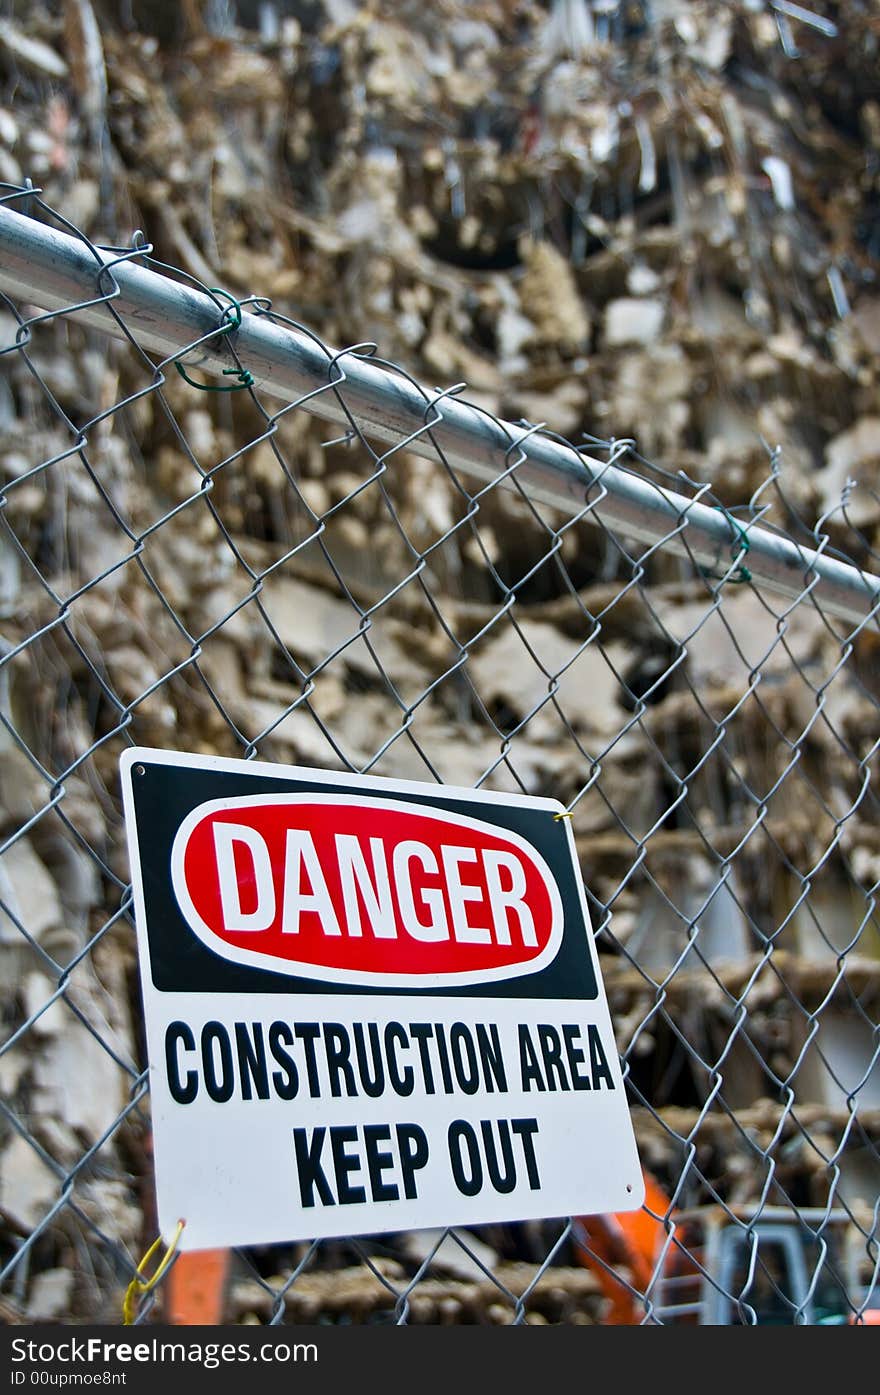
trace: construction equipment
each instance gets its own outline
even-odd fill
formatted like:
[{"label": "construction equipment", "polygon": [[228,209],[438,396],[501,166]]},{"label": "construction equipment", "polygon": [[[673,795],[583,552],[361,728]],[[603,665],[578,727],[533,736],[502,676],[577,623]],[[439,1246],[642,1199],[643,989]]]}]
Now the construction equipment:
[{"label": "construction equipment", "polygon": [[211,1249],[184,1253],[177,1256],[166,1281],[164,1296],[164,1321],[170,1325],[214,1326],[223,1323],[226,1296],[231,1266],[231,1251],[224,1249]]},{"label": "construction equipment", "polygon": [[763,1325],[880,1324],[880,1309],[866,1306],[877,1286],[878,1239],[867,1239],[845,1209],[763,1207],[756,1218],[754,1207],[716,1204],[677,1211],[654,1178],[646,1174],[646,1201],[642,1212],[579,1218],[575,1227],[577,1257],[595,1272],[608,1301],[605,1323],[616,1325],[652,1321],[668,1325]]}]

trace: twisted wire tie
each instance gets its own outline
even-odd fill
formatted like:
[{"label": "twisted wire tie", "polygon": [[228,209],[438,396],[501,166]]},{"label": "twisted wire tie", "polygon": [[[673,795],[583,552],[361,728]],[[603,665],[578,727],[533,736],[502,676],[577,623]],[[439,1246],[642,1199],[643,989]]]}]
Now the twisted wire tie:
[{"label": "twisted wire tie", "polygon": [[[735,537],[730,547],[730,554],[734,559],[742,553],[749,553],[751,544],[747,532],[722,504],[715,506],[722,513],[734,532]],[[737,575],[725,578],[728,584],[746,584],[752,581],[752,574],[749,568],[741,564],[737,569]],[[725,573],[699,567],[700,574],[706,579],[724,581]]]},{"label": "twisted wire tie", "polygon": [[137,1298],[145,1296],[152,1291],[167,1270],[176,1253],[186,1221],[181,1219],[178,1223],[173,1237],[155,1271],[149,1279],[144,1280],[142,1276],[146,1267],[150,1260],[163,1243],[161,1235],[154,1241],[141,1260],[137,1267],[135,1276],[129,1284],[124,1297],[122,1311],[123,1325],[132,1325],[134,1318],[134,1305]]},{"label": "twisted wire tie", "polygon": [[[180,361],[176,361],[175,366],[178,373],[189,386],[204,392],[231,392],[254,386],[255,380],[249,370],[239,367],[231,367],[222,371],[222,376],[235,376],[239,381],[228,384],[208,384],[199,382],[189,376],[184,366]],[[213,295],[222,297],[230,303],[222,311],[221,321],[217,333],[224,336],[241,328],[242,318],[241,304],[227,291],[216,287],[208,289]]]}]

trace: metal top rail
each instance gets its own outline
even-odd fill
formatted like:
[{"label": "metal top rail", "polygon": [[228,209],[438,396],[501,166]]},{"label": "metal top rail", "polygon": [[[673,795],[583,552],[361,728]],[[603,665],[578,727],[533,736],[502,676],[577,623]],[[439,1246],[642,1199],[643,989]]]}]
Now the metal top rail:
[{"label": "metal top rail", "polygon": [[260,312],[243,314],[240,327],[218,336],[221,311],[213,297],[138,264],[139,249],[108,251],[0,206],[0,289],[14,299],[50,312],[76,311],[78,320],[111,335],[123,337],[122,322],[142,347],[168,360],[179,359],[188,344],[194,347],[186,362],[219,376],[235,359],[252,374],[257,387],[346,428],[354,417],[365,436],[437,460],[441,451],[450,466],[483,481],[497,481],[515,467],[516,480],[530,498],[575,514],[589,507],[585,516],[628,538],[663,547],[708,569],[730,568],[739,538],[754,586],[793,599],[808,593],[820,608],[859,627],[872,617],[880,601],[880,578],[747,521],[734,521],[722,510],[664,488],[613,463],[603,462],[540,430],[507,423],[455,396],[456,389],[429,390],[365,357],[363,345],[333,353],[305,331]]}]

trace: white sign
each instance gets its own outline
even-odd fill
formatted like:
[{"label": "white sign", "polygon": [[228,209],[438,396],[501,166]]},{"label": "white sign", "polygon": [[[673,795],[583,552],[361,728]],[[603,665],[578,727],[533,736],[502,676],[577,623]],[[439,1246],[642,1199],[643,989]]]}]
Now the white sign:
[{"label": "white sign", "polygon": [[136,748],[121,763],[149,1056],[159,1222],[165,1237],[185,1218],[182,1247],[193,1249],[636,1209],[644,1199],[643,1182],[569,821],[553,800]]}]

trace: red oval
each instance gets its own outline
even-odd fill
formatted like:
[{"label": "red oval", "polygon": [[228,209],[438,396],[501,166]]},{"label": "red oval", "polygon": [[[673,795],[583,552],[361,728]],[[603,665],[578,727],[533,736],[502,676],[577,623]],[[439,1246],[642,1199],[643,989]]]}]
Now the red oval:
[{"label": "red oval", "polygon": [[205,803],[188,816],[177,835],[172,856],[172,876],[177,899],[189,924],[212,949],[236,961],[352,982],[481,981],[534,971],[555,955],[561,935],[561,905],[558,891],[543,858],[522,837],[481,821],[390,800],[348,798],[337,795],[256,796]]}]

